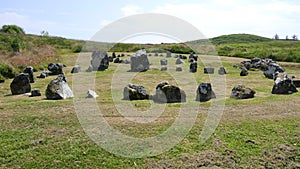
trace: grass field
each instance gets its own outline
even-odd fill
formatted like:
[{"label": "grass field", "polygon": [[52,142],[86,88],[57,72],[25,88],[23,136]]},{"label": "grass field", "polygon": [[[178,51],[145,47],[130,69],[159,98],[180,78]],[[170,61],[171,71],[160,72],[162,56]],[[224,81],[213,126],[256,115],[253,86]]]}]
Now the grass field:
[{"label": "grass field", "polygon": [[[56,77],[52,76],[42,79],[37,79],[31,88],[39,88],[42,92],[42,97],[29,97],[25,95],[11,96],[9,85],[12,80],[7,80],[4,84],[0,84],[0,164],[0,168],[203,168],[300,168],[300,92],[290,95],[271,95],[273,81],[265,78],[261,71],[250,71],[248,77],[239,77],[239,70],[231,66],[243,60],[239,58],[221,57],[222,63],[227,71],[226,82],[225,108],[220,122],[215,132],[205,143],[200,143],[199,137],[208,115],[209,108],[213,101],[199,104],[199,109],[195,123],[184,139],[171,149],[153,157],[135,158],[129,158],[109,153],[94,142],[86,135],[78,119],[72,99],[54,101],[45,99],[46,85]],[[97,72],[95,77],[96,91],[99,96],[96,100],[105,118],[110,125],[124,134],[136,137],[143,138],[156,135],[163,132],[171,125],[178,114],[181,104],[168,104],[159,118],[152,122],[143,124],[131,122],[122,116],[115,105],[113,95],[122,97],[122,91],[112,93],[110,89],[113,76],[118,68],[117,64],[112,63],[107,71]],[[138,73],[132,78],[131,82],[143,85],[150,93],[154,93],[156,85],[160,82],[166,80],[173,84],[181,84],[180,79],[176,80],[169,74],[182,75],[189,75],[194,77],[197,85],[201,82],[210,82],[210,76],[203,74],[203,64],[198,60],[198,72],[193,74],[188,71],[189,66],[186,59],[181,73],[175,73],[175,58],[168,58],[168,72],[161,72],[159,62],[162,57],[155,57],[149,57],[152,64],[150,71]],[[238,84],[243,84],[254,89],[256,93],[255,98],[246,100],[238,100],[230,98],[231,89]],[[78,54],[62,55],[62,62],[67,65],[65,69],[68,83],[71,88],[74,80],[70,72],[77,59]],[[290,76],[300,77],[300,63],[280,63]],[[139,111],[146,111],[154,102],[145,100],[143,101],[131,101],[130,104]],[[183,105],[194,104],[194,96],[188,95],[189,101]],[[129,70],[130,65],[123,65],[124,70]],[[83,53],[88,59],[91,53]],[[120,103],[128,102],[117,98]],[[193,86],[196,93],[197,86]],[[79,74],[88,74],[86,71]],[[35,72],[36,77],[40,72]]]}]

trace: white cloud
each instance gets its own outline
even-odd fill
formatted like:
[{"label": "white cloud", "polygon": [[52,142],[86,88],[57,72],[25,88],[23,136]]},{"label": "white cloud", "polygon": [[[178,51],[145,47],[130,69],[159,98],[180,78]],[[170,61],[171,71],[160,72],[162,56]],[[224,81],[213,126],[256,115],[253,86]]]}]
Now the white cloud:
[{"label": "white cloud", "polygon": [[127,5],[123,7],[122,6],[121,10],[124,16],[127,16],[141,13],[143,12],[142,8],[136,5]]},{"label": "white cloud", "polygon": [[206,3],[180,4],[165,4],[155,8],[152,12],[172,15],[183,19],[189,22],[195,26],[206,35],[210,37],[226,34],[235,33],[250,33],[267,36],[269,37],[276,33],[281,33],[283,37],[287,34],[293,34],[298,32],[300,27],[299,22],[300,8],[300,4],[291,4],[285,1],[271,1],[267,3],[231,0],[214,0]]},{"label": "white cloud", "polygon": [[24,25],[27,21],[26,17],[14,12],[3,12],[5,13],[0,13],[0,25],[16,24],[17,25]]}]

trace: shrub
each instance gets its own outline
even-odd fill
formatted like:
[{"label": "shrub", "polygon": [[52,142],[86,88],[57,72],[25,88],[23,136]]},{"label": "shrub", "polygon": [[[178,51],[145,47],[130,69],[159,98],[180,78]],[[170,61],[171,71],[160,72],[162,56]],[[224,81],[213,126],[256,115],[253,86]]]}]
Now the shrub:
[{"label": "shrub", "polygon": [[1,30],[0,31],[3,32],[13,34],[20,34],[24,35],[25,34],[24,30],[20,27],[16,25],[3,25]]},{"label": "shrub", "polygon": [[14,78],[16,74],[16,73],[13,68],[5,64],[0,64],[0,74],[2,77],[9,78]]}]

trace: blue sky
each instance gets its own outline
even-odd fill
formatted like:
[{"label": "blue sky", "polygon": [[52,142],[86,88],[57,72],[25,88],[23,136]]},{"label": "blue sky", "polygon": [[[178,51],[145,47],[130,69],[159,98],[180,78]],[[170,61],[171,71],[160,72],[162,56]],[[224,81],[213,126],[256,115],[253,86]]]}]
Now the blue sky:
[{"label": "blue sky", "polygon": [[109,23],[113,22],[123,17],[135,14],[148,13],[159,13],[172,15],[185,20],[195,26],[207,37],[213,37],[225,34],[240,33],[246,33],[255,34],[271,38],[276,32],[283,39],[287,34],[290,38],[293,34],[300,35],[300,1],[294,0],[270,0],[266,1],[262,0],[246,0],[242,1],[238,0],[156,0],[147,1],[127,0],[114,0],[104,1],[88,0],[82,1],[60,0],[45,0],[41,1],[31,0],[22,1],[16,0],[10,0],[1,2],[0,11],[0,25],[9,24],[15,24],[20,26],[24,29],[26,33],[39,34],[43,30],[48,31],[50,35],[67,37],[68,38],[88,40],[99,30]]}]

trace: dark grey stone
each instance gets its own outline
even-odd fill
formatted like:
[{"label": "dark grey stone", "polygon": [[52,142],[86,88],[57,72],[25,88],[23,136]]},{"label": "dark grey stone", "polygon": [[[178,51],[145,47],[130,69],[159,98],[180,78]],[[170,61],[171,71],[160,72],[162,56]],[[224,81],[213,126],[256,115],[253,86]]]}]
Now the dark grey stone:
[{"label": "dark grey stone", "polygon": [[62,71],[63,67],[67,67],[63,64],[59,63],[50,63],[48,66],[48,70],[50,71],[49,75],[56,75],[63,74],[63,69]]},{"label": "dark grey stone", "polygon": [[190,64],[190,72],[194,73],[197,72],[197,62],[194,62]]},{"label": "dark grey stone", "polygon": [[4,83],[6,81],[4,79],[0,79],[0,83]]},{"label": "dark grey stone", "polygon": [[34,83],[35,81],[34,80],[33,67],[29,66],[28,66],[24,69],[23,73],[27,73],[30,81],[30,83]]},{"label": "dark grey stone", "polygon": [[146,50],[140,50],[138,51],[134,54],[131,56],[131,71],[134,72],[141,72],[149,70],[150,66],[150,65],[147,55]]},{"label": "dark grey stone", "polygon": [[149,99],[149,95],[147,93],[146,89],[142,86],[134,84],[128,84],[125,88],[124,86],[123,95],[123,99],[126,100],[144,100]]},{"label": "dark grey stone", "polygon": [[121,61],[120,57],[116,57],[118,58],[114,59],[114,63],[122,63],[122,59]]},{"label": "dark grey stone", "polygon": [[48,85],[46,91],[46,98],[50,100],[55,100],[64,99],[68,98],[73,97],[73,93],[72,91],[65,80],[65,77],[63,75],[59,75],[56,79],[52,80]]},{"label": "dark grey stone", "polygon": [[170,51],[166,51],[166,57],[168,58],[172,57],[172,53]]},{"label": "dark grey stone", "polygon": [[91,66],[92,70],[95,71],[103,71],[107,69],[108,69],[109,65],[109,60],[107,52],[93,51],[92,55]]},{"label": "dark grey stone", "polygon": [[167,67],[166,66],[162,66],[164,67],[161,67],[161,71],[167,71]]},{"label": "dark grey stone", "polygon": [[204,68],[204,73],[207,74],[214,74],[214,68]]},{"label": "dark grey stone", "polygon": [[285,71],[277,64],[272,64],[270,65],[266,68],[268,69],[263,72],[266,78],[267,77],[269,79],[275,79],[276,73],[282,73]]},{"label": "dark grey stone", "polygon": [[182,67],[176,67],[176,71],[183,71]]},{"label": "dark grey stone", "polygon": [[216,98],[215,94],[212,89],[212,87],[210,83],[202,83],[198,86],[197,91],[196,101],[205,102],[210,100]]},{"label": "dark grey stone", "polygon": [[78,65],[76,65],[72,68],[71,73],[77,73],[81,72],[81,67]]},{"label": "dark grey stone", "polygon": [[182,64],[184,62],[179,58],[178,58],[175,63],[176,64]]},{"label": "dark grey stone", "polygon": [[98,96],[95,91],[91,90],[88,90],[86,98],[94,98],[98,97]]},{"label": "dark grey stone", "polygon": [[240,73],[240,76],[247,76],[248,74],[248,70],[244,67],[243,67]]},{"label": "dark grey stone", "polygon": [[218,74],[221,75],[227,74],[227,73],[224,67],[220,67],[218,71]]},{"label": "dark grey stone", "polygon": [[48,72],[44,71],[42,71],[40,75],[36,77],[39,78],[44,78],[48,77]]},{"label": "dark grey stone", "polygon": [[20,94],[29,93],[31,91],[31,87],[29,77],[30,76],[26,73],[22,73],[18,75],[14,78],[14,79],[10,85],[10,87],[12,95],[16,95]]},{"label": "dark grey stone", "polygon": [[245,85],[238,85],[236,86],[232,89],[231,98],[242,99],[244,99],[253,98],[256,92],[252,89],[248,87],[245,87]]},{"label": "dark grey stone", "polygon": [[31,93],[30,97],[34,97],[41,96],[41,91],[38,89],[33,89],[31,92]]},{"label": "dark grey stone", "polygon": [[168,60],[164,59],[162,59],[161,61],[160,59],[160,64],[163,65],[167,65],[168,64]]},{"label": "dark grey stone", "polygon": [[153,100],[158,103],[179,103],[186,102],[186,96],[185,92],[178,87],[177,86],[169,85],[169,83],[167,82],[162,82],[158,84],[156,88],[156,92],[154,96],[153,95]]},{"label": "dark grey stone", "polygon": [[280,74],[281,76],[281,78],[278,74],[274,82],[274,84],[272,90],[272,94],[290,94],[298,92],[298,91],[292,79],[288,78],[286,74]]}]

